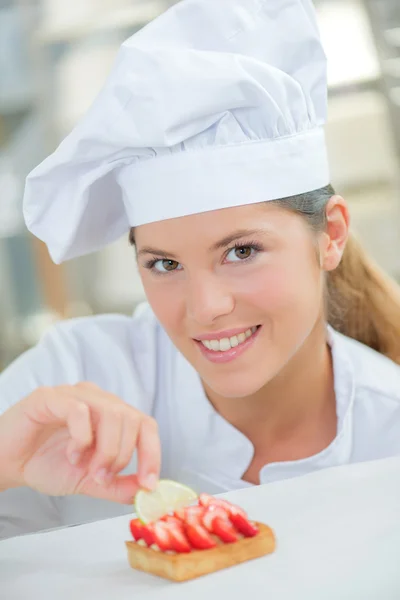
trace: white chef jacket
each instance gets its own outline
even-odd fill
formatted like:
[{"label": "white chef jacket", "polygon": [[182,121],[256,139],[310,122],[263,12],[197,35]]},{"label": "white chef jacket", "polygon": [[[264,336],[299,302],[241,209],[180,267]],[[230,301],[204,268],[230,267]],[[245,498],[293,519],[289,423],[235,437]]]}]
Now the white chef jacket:
[{"label": "white chef jacket", "polygon": [[[202,491],[218,493],[249,486],[241,479],[253,458],[253,447],[249,440],[220,416],[207,399],[198,374],[176,349],[158,322],[148,304],[144,303],[135,312],[134,316],[107,315],[76,319],[59,323],[46,334],[38,345],[25,353],[0,375],[0,414],[38,387],[91,381],[157,420],[162,444],[162,477],[175,479]],[[338,333],[329,328],[329,342],[332,351],[338,424],[336,437],[327,448],[310,458],[264,465],[260,472],[261,483],[299,476],[321,469],[351,463],[400,455],[400,366],[365,346]],[[65,525],[71,525],[132,512],[132,507],[82,496],[48,497],[24,487],[0,493],[0,538]],[[124,473],[134,472],[137,460],[135,456]]]}]

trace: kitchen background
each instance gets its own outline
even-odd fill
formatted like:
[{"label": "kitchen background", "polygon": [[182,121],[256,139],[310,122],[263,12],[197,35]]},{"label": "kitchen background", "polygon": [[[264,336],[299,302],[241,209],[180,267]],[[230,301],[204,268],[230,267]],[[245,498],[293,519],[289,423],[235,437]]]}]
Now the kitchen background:
[{"label": "kitchen background", "polygon": [[[28,172],[46,156],[70,130],[87,108],[102,85],[121,42],[174,3],[168,0],[0,0],[0,370],[25,349],[36,343],[47,327],[59,319],[102,312],[131,313],[136,303],[144,298],[136,268],[134,255],[125,238],[96,255],[75,260],[61,266],[52,265],[44,245],[25,231],[21,208],[24,180]],[[319,21],[329,62],[329,121],[327,132],[333,184],[350,203],[354,229],[379,264],[400,281],[400,0],[316,0]]]}]

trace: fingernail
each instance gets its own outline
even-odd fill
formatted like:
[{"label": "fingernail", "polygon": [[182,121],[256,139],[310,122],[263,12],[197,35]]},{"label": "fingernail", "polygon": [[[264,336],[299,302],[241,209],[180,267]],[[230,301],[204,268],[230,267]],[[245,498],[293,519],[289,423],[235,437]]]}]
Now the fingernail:
[{"label": "fingernail", "polygon": [[108,474],[108,471],[104,468],[102,468],[95,473],[94,477],[94,481],[99,484],[103,484],[106,483]]},{"label": "fingernail", "polygon": [[158,481],[158,477],[154,474],[150,474],[144,479],[143,484],[143,486],[147,489],[151,491],[153,491],[154,490],[156,486]]},{"label": "fingernail", "polygon": [[70,464],[74,466],[77,465],[80,459],[81,454],[77,451],[75,451],[71,453],[69,458]]}]

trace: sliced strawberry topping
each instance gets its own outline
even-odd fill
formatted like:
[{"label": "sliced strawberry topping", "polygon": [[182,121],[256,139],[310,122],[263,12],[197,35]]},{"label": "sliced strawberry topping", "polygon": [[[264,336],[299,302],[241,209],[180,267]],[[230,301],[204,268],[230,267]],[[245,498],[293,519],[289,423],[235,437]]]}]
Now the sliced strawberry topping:
[{"label": "sliced strawberry topping", "polygon": [[241,534],[246,537],[254,537],[259,531],[258,527],[248,519],[246,512],[242,509],[226,500],[214,497],[207,494],[201,494],[199,498],[199,504],[179,509],[172,514],[166,514],[157,521],[147,526],[141,523],[139,519],[133,519],[130,523],[130,527],[133,538],[137,541],[143,539],[149,547],[156,543],[161,551],[189,552],[193,549],[203,550],[213,548],[217,545],[217,537],[224,543],[232,543],[238,540]]},{"label": "sliced strawberry topping", "polygon": [[232,512],[239,513],[243,516],[247,518],[246,512],[241,508],[235,505],[224,499],[214,497],[210,495],[206,494],[200,494],[199,501],[202,506],[208,507],[213,505],[223,507],[229,514]]},{"label": "sliced strawberry topping", "polygon": [[230,522],[228,513],[225,509],[219,506],[215,505],[209,505],[204,514],[202,520],[204,526],[210,533],[215,533],[213,523],[216,518]]},{"label": "sliced strawberry topping", "polygon": [[204,514],[206,510],[203,506],[194,505],[196,506],[191,506],[186,508],[185,513],[184,522],[188,524],[195,525],[202,525],[202,521]]},{"label": "sliced strawberry topping", "polygon": [[258,527],[253,523],[245,516],[241,512],[232,511],[229,516],[232,523],[240,533],[247,537],[253,537],[259,533]]},{"label": "sliced strawberry topping", "polygon": [[154,534],[151,525],[145,525],[138,519],[133,519],[130,523],[130,528],[133,538],[137,541],[143,539],[149,547],[154,543],[155,543],[154,538]]},{"label": "sliced strawberry topping", "polygon": [[211,504],[215,504],[217,499],[209,494],[203,493],[199,495],[199,502],[201,506],[207,507]]},{"label": "sliced strawberry topping", "polygon": [[192,548],[186,535],[183,523],[177,520],[175,523],[170,520],[167,524],[169,529],[171,549],[179,553],[191,552]]},{"label": "sliced strawberry topping", "polygon": [[154,543],[157,544],[162,551],[174,551],[179,553],[190,552],[192,549],[190,544],[186,536],[183,522],[180,521],[173,516],[169,516],[168,520],[159,520],[153,524],[152,529],[154,536]]},{"label": "sliced strawberry topping", "polygon": [[171,515],[167,515],[161,518],[162,521],[168,523],[176,524],[180,526],[182,526],[182,521],[175,516]]},{"label": "sliced strawberry topping", "polygon": [[232,523],[228,520],[221,518],[216,518],[213,522],[213,526],[214,534],[218,536],[224,543],[232,543],[238,541],[238,533],[235,529]]},{"label": "sliced strawberry topping", "polygon": [[142,525],[142,539],[146,542],[147,546],[150,546],[155,543],[154,531],[153,530],[152,525]]},{"label": "sliced strawberry topping", "polygon": [[218,536],[224,543],[231,543],[238,540],[238,534],[229,518],[228,512],[223,508],[221,506],[210,504],[205,513],[203,519],[203,524],[208,531]]},{"label": "sliced strawberry topping", "polygon": [[130,522],[130,530],[133,537],[135,541],[142,539],[143,525],[139,519],[132,519]]},{"label": "sliced strawberry topping", "polygon": [[159,520],[153,524],[152,528],[154,533],[154,543],[158,545],[161,550],[164,551],[172,550],[172,544],[168,524],[164,522]]},{"label": "sliced strawberry topping", "polygon": [[181,521],[184,521],[185,519],[185,508],[182,508],[175,510],[173,514],[174,517]]},{"label": "sliced strawberry topping", "polygon": [[195,524],[185,523],[185,531],[188,539],[192,547],[199,550],[208,549],[215,547],[216,543],[207,530],[200,524]]}]

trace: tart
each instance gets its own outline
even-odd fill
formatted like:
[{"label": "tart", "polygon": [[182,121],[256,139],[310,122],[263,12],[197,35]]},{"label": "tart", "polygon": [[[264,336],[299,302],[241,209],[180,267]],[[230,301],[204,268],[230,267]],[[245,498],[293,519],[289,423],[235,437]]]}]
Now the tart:
[{"label": "tart", "polygon": [[244,510],[225,500],[205,494],[200,494],[197,503],[174,510],[149,523],[144,523],[138,518],[130,520],[130,529],[133,539],[126,542],[129,564],[133,568],[177,582],[186,581],[272,553],[276,545],[274,533],[270,527],[262,523],[251,521]]}]

